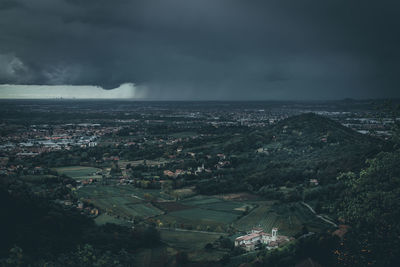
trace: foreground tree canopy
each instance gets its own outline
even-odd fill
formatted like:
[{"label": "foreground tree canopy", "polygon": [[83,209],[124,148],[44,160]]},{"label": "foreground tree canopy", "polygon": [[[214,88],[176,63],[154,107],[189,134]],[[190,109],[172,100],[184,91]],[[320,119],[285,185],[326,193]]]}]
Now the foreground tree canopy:
[{"label": "foreground tree canopy", "polygon": [[380,266],[399,266],[400,262],[398,256],[400,253],[400,225],[398,224],[400,217],[400,150],[390,153],[381,153],[374,159],[368,161],[369,166],[358,174],[350,172],[342,175],[338,178],[345,181],[347,187],[342,205],[342,216],[353,227],[343,244],[344,248],[341,252],[340,258],[349,265],[354,266],[365,266],[369,264],[374,264]]}]

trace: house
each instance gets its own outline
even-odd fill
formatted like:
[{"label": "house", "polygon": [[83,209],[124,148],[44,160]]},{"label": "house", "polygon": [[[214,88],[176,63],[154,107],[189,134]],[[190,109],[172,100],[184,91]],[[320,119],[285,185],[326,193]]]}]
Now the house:
[{"label": "house", "polygon": [[88,145],[89,147],[93,147],[97,146],[97,142],[89,142]]},{"label": "house", "polygon": [[172,177],[176,176],[175,175],[175,173],[169,170],[164,170],[164,172],[163,172],[165,176]]},{"label": "house", "polygon": [[332,234],[339,237],[341,239],[343,239],[345,235],[348,231],[351,228],[349,227],[351,226],[342,224],[340,225],[339,225],[337,230],[335,230]]},{"label": "house", "polygon": [[197,174],[202,172],[205,171],[204,165],[203,163],[201,167],[197,167],[197,171],[196,169],[195,174],[196,176]]},{"label": "house", "polygon": [[266,249],[272,249],[276,248],[291,240],[287,236],[277,235],[278,229],[276,228],[272,228],[271,234],[265,232],[260,228],[253,228],[247,235],[241,236],[235,239],[235,246],[244,248],[247,251],[252,251],[259,247],[262,244],[266,245]]},{"label": "house", "polygon": [[246,251],[250,251],[255,250],[257,245],[261,244],[262,235],[261,234],[256,232],[253,232],[246,235],[242,236],[241,236],[235,239],[235,246],[239,246],[243,247]]},{"label": "house", "polygon": [[226,157],[226,155],[221,153],[217,154],[218,157],[222,159],[225,159]]}]

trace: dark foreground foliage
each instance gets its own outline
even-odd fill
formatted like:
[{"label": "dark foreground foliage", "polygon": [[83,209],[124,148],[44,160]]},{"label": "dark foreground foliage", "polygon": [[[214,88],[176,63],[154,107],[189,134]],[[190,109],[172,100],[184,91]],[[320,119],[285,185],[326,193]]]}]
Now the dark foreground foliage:
[{"label": "dark foreground foliage", "polygon": [[[112,266],[112,261],[117,266],[132,257],[131,254],[138,248],[155,246],[159,244],[159,233],[154,228],[138,227],[133,230],[125,227],[109,224],[102,226],[95,225],[93,220],[73,209],[67,209],[47,199],[35,196],[26,186],[22,185],[17,187],[3,184],[0,189],[0,210],[2,217],[0,224],[0,257],[4,259],[3,264],[8,264],[9,266],[31,264],[38,264],[42,262],[46,262],[61,266]],[[121,266],[130,266],[124,264]]]}]

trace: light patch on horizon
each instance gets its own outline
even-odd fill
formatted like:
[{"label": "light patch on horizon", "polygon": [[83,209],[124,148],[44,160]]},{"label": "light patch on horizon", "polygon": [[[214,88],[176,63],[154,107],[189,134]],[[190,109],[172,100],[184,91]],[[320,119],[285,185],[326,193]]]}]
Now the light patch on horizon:
[{"label": "light patch on horizon", "polygon": [[98,86],[86,85],[78,86],[80,85],[18,85],[4,84],[0,85],[0,99],[43,99],[66,98],[73,99],[71,98],[80,99],[112,99],[135,98],[136,88],[133,83],[123,83],[118,88],[107,90]]}]

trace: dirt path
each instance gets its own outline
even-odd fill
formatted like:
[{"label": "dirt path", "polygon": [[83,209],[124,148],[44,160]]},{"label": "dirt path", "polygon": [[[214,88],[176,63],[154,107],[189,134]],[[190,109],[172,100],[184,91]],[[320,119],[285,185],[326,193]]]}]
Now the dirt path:
[{"label": "dirt path", "polygon": [[336,227],[337,227],[337,223],[336,225],[332,220],[327,218],[322,215],[317,214],[313,208],[311,206],[304,202],[300,202],[306,207],[314,214],[320,219]]},{"label": "dirt path", "polygon": [[144,201],[144,199],[139,197],[140,196],[137,196],[133,194],[130,196],[138,199]]}]

